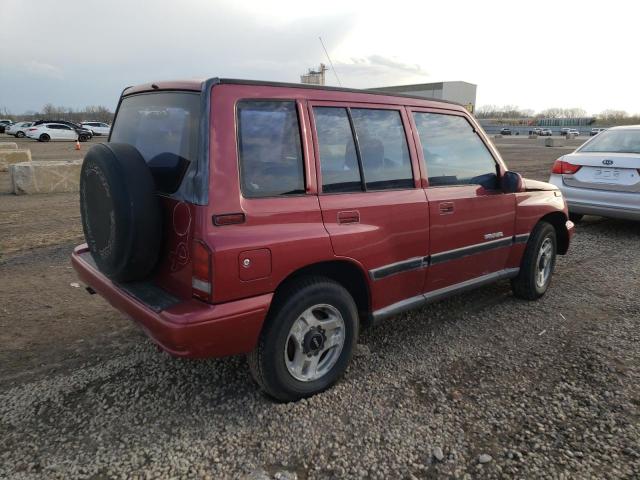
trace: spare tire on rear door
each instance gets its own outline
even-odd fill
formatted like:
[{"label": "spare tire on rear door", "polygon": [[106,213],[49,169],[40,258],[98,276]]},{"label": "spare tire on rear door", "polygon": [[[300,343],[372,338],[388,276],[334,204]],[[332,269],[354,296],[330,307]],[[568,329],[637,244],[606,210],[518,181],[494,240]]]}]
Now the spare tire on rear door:
[{"label": "spare tire on rear door", "polygon": [[80,202],[83,230],[91,253],[100,271],[114,281],[121,282],[141,280],[149,276],[157,262],[161,246],[162,228],[162,215],[160,201],[156,194],[153,176],[141,154],[134,146],[122,143],[107,143],[94,145],[86,155],[82,165],[80,183]]}]

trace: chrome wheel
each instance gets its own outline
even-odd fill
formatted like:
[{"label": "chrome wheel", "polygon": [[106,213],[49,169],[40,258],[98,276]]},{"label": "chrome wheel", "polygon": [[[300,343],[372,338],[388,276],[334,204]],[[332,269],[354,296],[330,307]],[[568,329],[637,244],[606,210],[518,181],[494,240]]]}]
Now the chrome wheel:
[{"label": "chrome wheel", "polygon": [[287,337],[284,350],[284,358],[288,372],[296,379],[303,382],[308,382],[316,380],[327,374],[338,361],[345,342],[345,324],[341,313],[333,306],[326,304],[319,304],[306,309],[294,322]]},{"label": "chrome wheel", "polygon": [[553,264],[554,252],[554,246],[551,238],[547,237],[544,240],[539,250],[536,263],[536,284],[538,288],[543,288],[549,280]]}]

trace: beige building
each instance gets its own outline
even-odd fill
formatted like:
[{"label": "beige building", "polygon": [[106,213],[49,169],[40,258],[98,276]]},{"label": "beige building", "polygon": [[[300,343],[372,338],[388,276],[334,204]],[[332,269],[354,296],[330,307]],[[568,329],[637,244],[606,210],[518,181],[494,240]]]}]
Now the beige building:
[{"label": "beige building", "polygon": [[464,105],[471,112],[475,111],[477,85],[462,81],[453,81],[449,82],[442,82],[384,87],[374,88],[372,90],[382,91],[405,94],[414,96],[452,101]]}]

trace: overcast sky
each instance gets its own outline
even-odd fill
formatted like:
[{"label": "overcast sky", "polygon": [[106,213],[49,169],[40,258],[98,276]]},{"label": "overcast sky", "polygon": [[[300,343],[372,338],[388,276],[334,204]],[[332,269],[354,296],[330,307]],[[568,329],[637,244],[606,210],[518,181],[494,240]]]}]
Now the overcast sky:
[{"label": "overcast sky", "polygon": [[[15,113],[39,109],[47,102],[76,108],[88,105],[103,105],[114,109],[122,87],[154,80],[219,76],[297,82],[302,72],[327,60],[317,37],[322,36],[343,86],[359,88],[452,80],[468,81],[478,85],[477,104],[513,105],[536,110],[552,107],[580,107],[592,113],[611,108],[640,114],[640,43],[638,31],[640,3],[632,1],[497,2],[448,0],[439,2],[299,0],[295,1],[155,0],[0,0],[0,105]],[[328,72],[328,85],[338,85],[333,71]]]}]

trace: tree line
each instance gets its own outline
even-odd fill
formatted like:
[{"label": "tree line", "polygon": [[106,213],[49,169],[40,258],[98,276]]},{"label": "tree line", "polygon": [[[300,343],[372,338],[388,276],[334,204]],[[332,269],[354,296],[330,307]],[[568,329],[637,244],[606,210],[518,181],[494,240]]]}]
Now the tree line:
[{"label": "tree line", "polygon": [[29,111],[19,115],[13,115],[4,108],[0,109],[0,117],[5,118],[9,118],[15,121],[33,121],[42,119],[49,120],[63,120],[78,123],[85,121],[97,121],[111,124],[113,120],[114,114],[107,107],[101,106],[87,106],[81,109],[74,109],[69,107],[57,106],[47,102],[39,111]]},{"label": "tree line", "polygon": [[[590,117],[584,109],[580,108],[549,108],[536,113],[530,109],[522,109],[514,105],[497,106],[495,105],[485,105],[476,109],[475,114],[476,118],[491,119],[548,118],[579,118]],[[625,111],[621,110],[608,109],[592,116],[596,119],[596,123],[611,124],[629,124],[640,123],[640,114],[632,115]]]}]

